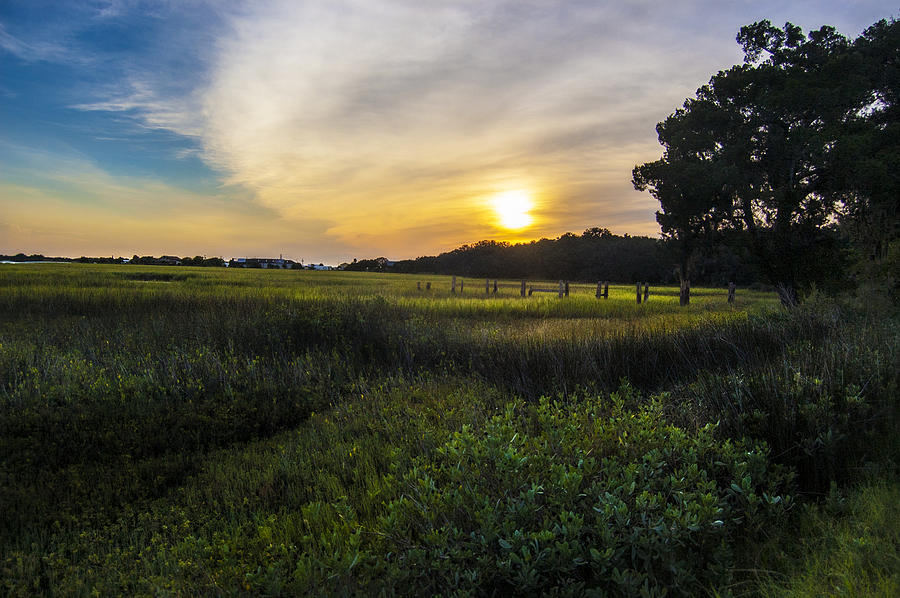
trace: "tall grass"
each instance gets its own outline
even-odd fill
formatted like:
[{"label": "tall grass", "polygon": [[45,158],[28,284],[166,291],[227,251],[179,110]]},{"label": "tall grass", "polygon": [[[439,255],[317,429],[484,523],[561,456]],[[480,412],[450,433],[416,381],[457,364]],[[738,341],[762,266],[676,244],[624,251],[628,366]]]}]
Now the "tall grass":
[{"label": "tall grass", "polygon": [[[690,308],[679,308],[675,289],[655,289],[648,304],[636,305],[633,286],[614,287],[608,300],[596,300],[587,284],[567,298],[488,295],[470,280],[463,294],[450,294],[449,277],[430,277],[431,292],[415,289],[422,276],[77,265],[0,267],[0,547],[7,593],[228,593],[297,593],[315,588],[367,592],[410,583],[424,592],[450,586],[482,593],[521,583],[535,591],[584,590],[618,572],[620,594],[677,583],[691,592],[728,577],[743,538],[765,536],[764,528],[720,535],[719,524],[780,521],[790,492],[815,493],[864,472],[893,475],[897,451],[898,328],[895,320],[846,311],[826,302],[783,313],[774,297],[745,292],[730,306],[721,290],[698,291]],[[667,544],[651,526],[630,538],[599,539],[600,513],[589,500],[617,476],[636,480],[633,494],[619,496],[633,517],[663,517],[681,530]],[[680,519],[705,500],[735,517],[707,521],[715,530]],[[469,490],[452,493],[451,449],[467,454]],[[599,478],[582,470],[589,454],[617,455],[618,446],[627,448]],[[695,498],[674,505],[675,489],[657,485],[683,474],[695,485],[676,489]],[[476,505],[500,500],[509,515],[476,519]],[[509,544],[519,559],[544,554],[554,566],[513,566]],[[695,566],[683,566],[672,541],[704,555]],[[597,557],[588,549],[609,544],[623,551]],[[556,473],[581,476],[576,493]],[[643,457],[660,450],[659,469]],[[523,467],[505,470],[515,452]],[[696,463],[688,476],[677,464]]]},{"label": "tall grass", "polygon": [[740,578],[731,586],[722,588],[728,595],[745,596],[811,598],[823,596],[852,596],[876,598],[886,598],[900,595],[900,485],[895,481],[869,481],[845,491],[833,486],[824,501],[802,505],[793,524],[779,532],[765,545],[755,567],[742,569]]}]

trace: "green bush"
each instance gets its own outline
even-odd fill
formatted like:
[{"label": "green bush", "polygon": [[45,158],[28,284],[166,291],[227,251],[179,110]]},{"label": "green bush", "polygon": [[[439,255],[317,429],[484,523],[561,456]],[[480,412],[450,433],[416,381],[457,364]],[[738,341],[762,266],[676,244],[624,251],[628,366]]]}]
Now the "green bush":
[{"label": "green bush", "polygon": [[561,402],[544,399],[537,405],[511,404],[479,431],[466,427],[403,478],[403,496],[391,502],[378,527],[384,536],[387,587],[412,589],[412,594],[504,595],[508,593],[623,596],[676,594],[691,595],[728,579],[733,541],[756,536],[780,522],[791,502],[785,493],[791,477],[783,468],[770,466],[765,445],[717,440],[712,425],[691,433],[663,422],[659,401],[633,412],[625,407],[632,391],[626,386],[610,398]]}]

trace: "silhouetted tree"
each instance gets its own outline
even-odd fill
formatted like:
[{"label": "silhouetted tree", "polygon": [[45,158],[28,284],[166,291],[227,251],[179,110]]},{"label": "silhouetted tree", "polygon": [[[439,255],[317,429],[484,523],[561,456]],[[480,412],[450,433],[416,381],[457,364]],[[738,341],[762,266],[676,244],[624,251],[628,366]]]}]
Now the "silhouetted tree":
[{"label": "silhouetted tree", "polygon": [[841,212],[853,175],[841,175],[840,148],[862,121],[870,119],[865,110],[872,105],[872,81],[861,64],[867,60],[851,43],[829,26],[806,35],[790,22],[782,30],[765,20],[742,28],[737,38],[745,53],[745,63],[718,73],[677,111],[656,127],[665,152],[660,160],[637,166],[632,174],[635,188],[650,191],[661,204],[657,217],[664,235],[677,245],[682,278],[690,274],[691,262],[702,248],[719,244],[721,231],[744,231],[763,276],[776,285],[784,304],[795,304],[798,288],[819,280],[840,260],[842,242],[834,225]]}]

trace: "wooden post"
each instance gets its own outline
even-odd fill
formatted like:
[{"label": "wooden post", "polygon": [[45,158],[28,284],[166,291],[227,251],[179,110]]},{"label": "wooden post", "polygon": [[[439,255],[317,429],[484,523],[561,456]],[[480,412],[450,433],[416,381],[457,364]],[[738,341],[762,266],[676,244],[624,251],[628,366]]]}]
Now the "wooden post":
[{"label": "wooden post", "polygon": [[456,293],[456,276],[454,276],[452,277],[451,288],[451,293],[454,294]]},{"label": "wooden post", "polygon": [[534,289],[532,286],[528,291],[528,296],[532,296]]},{"label": "wooden post", "polygon": [[689,305],[690,299],[690,281],[686,279],[681,281],[680,300],[680,305],[683,306]]},{"label": "wooden post", "polygon": [[460,294],[462,294],[464,289],[464,280],[460,278],[459,289]]},{"label": "wooden post", "polygon": [[602,281],[598,281],[596,291],[596,298],[599,299],[602,297]]},{"label": "wooden post", "polygon": [[564,297],[564,283],[561,279],[559,282],[559,286],[558,295],[560,299]]},{"label": "wooden post", "polygon": [[417,282],[417,290],[420,291],[421,291],[421,282],[419,282],[421,281]]},{"label": "wooden post", "polygon": [[644,294],[643,298],[644,302],[647,302],[649,297],[649,283],[645,282],[644,285]]},{"label": "wooden post", "polygon": [[498,282],[495,278],[493,286],[493,294],[497,294],[498,292]]},{"label": "wooden post", "polygon": [[426,290],[430,290],[431,288],[431,282],[426,282]]},{"label": "wooden post", "polygon": [[565,296],[568,297],[570,292],[570,288],[569,283],[567,280],[565,283]]},{"label": "wooden post", "polygon": [[639,281],[636,285],[636,300],[637,304],[641,304],[641,284]]},{"label": "wooden post", "polygon": [[487,278],[486,277],[485,284],[485,291],[486,295],[490,293],[490,280]]},{"label": "wooden post", "polygon": [[609,284],[607,280],[604,284],[604,288],[603,297],[604,299],[608,299],[609,293]]},{"label": "wooden post", "polygon": [[728,303],[733,303],[735,300],[735,294],[736,290],[735,283],[729,281],[728,288],[728,300],[727,298]]},{"label": "wooden post", "polygon": [[526,295],[526,281],[523,279],[521,282],[521,287],[520,291],[521,297],[525,297]]}]

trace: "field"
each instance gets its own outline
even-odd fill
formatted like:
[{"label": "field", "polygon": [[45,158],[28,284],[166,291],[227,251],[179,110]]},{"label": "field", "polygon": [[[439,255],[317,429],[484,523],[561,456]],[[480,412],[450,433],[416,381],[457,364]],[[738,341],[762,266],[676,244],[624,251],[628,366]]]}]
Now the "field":
[{"label": "field", "polygon": [[823,517],[838,521],[872,549],[831,587],[867,588],[890,596],[897,587],[897,532],[858,531],[853,525],[897,512],[899,326],[892,311],[814,298],[797,310],[783,312],[773,294],[739,289],[735,304],[727,304],[725,289],[694,289],[690,307],[678,307],[678,289],[652,288],[649,302],[636,305],[634,285],[611,285],[609,299],[595,299],[592,285],[575,285],[567,299],[548,294],[523,298],[511,287],[485,296],[483,280],[466,280],[464,293],[450,294],[450,277],[199,268],[30,264],[0,265],[0,587],[9,595],[283,595],[312,594],[605,595],[779,594],[793,582],[807,588],[822,575],[804,572],[804,539]]}]

